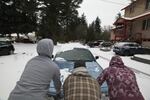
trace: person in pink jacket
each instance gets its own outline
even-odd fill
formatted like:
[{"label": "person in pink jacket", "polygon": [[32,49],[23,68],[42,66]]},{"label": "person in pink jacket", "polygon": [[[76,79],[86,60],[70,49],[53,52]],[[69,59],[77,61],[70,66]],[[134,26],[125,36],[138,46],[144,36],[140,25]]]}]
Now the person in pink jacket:
[{"label": "person in pink jacket", "polygon": [[144,100],[144,99],[140,91],[137,83],[135,74],[134,73],[131,69],[124,65],[123,61],[122,60],[119,56],[116,56],[112,57],[112,58],[110,62],[109,67],[104,70],[103,71],[98,77],[97,80],[101,86],[103,82],[106,81],[106,82],[108,86],[108,92],[110,100]]}]

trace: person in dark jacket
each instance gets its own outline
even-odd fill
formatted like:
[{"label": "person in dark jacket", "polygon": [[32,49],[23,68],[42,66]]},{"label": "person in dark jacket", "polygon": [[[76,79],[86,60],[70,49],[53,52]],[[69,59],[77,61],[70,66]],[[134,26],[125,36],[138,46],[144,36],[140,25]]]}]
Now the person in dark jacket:
[{"label": "person in dark jacket", "polygon": [[107,82],[109,95],[110,100],[144,100],[144,99],[140,91],[137,83],[135,74],[134,73],[131,69],[124,65],[123,61],[122,60],[119,56],[115,56],[111,59],[109,67],[104,70],[99,76],[97,79],[100,85],[105,81]]},{"label": "person in dark jacket", "polygon": [[53,48],[54,48],[53,41],[50,39],[43,39],[39,41],[37,45],[37,50],[38,56],[35,57],[28,61],[28,62],[25,67],[24,71],[20,79],[17,83],[15,87],[11,93],[10,94],[8,100],[48,100],[47,98],[48,88],[49,90],[49,85],[52,79],[54,82],[55,87],[57,91],[58,94],[60,91],[61,86],[60,77],[60,71],[57,65],[51,60],[52,56]]},{"label": "person in dark jacket", "polygon": [[97,81],[89,75],[85,65],[85,62],[83,61],[77,61],[76,63],[75,61],[74,69],[71,75],[69,75],[65,81],[63,86],[64,94],[64,100],[100,100],[100,87]]}]

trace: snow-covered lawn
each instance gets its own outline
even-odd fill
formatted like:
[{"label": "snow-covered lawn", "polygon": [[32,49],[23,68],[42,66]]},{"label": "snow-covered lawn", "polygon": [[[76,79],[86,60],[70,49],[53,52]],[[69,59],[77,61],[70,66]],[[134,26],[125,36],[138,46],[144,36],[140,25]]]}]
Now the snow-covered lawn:
[{"label": "snow-covered lawn", "polygon": [[[19,79],[25,66],[28,60],[37,55],[36,50],[36,44],[28,44],[16,43],[15,46],[15,54],[6,56],[0,56],[0,100],[7,100],[9,94],[14,87],[16,83]],[[146,64],[131,60],[130,57],[122,57],[122,58],[126,65],[133,69],[135,71],[138,83],[141,91],[144,96],[145,100],[150,100],[150,96],[149,93],[150,87],[149,82],[150,84],[150,65]],[[68,43],[64,44],[58,44],[54,49],[54,54],[57,52],[67,50],[65,49],[70,49],[74,47],[79,47],[88,48],[95,56],[99,56],[99,59],[96,61],[104,68],[108,67],[109,63],[109,61],[114,54],[112,51],[108,52],[104,52],[99,50],[99,48],[91,48],[81,45],[83,44],[77,43]]]}]

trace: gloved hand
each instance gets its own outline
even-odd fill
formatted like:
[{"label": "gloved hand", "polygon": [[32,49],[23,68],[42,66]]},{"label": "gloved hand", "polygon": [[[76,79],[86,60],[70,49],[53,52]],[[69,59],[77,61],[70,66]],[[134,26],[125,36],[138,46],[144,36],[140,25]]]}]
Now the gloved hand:
[{"label": "gloved hand", "polygon": [[57,93],[56,97],[61,98],[63,98],[63,94],[60,92],[58,93]]}]

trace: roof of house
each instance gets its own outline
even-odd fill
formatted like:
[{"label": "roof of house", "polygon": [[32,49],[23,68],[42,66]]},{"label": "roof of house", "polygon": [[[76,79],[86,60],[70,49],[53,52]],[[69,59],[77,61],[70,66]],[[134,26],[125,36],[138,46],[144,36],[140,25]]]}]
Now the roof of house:
[{"label": "roof of house", "polygon": [[150,12],[146,12],[146,13],[141,14],[134,17],[122,17],[126,20],[133,20],[146,16],[150,15]]},{"label": "roof of house", "polygon": [[123,22],[127,19],[121,17],[117,19],[113,24],[113,25],[121,23],[125,23]]},{"label": "roof of house", "polygon": [[146,13],[141,14],[134,17],[122,17],[117,19],[113,24],[114,26],[115,24],[124,23],[126,21],[130,21],[144,17],[150,15],[150,12],[146,12]]},{"label": "roof of house", "polygon": [[133,4],[137,2],[139,0],[135,0],[137,1],[134,1],[125,7],[120,10],[123,10],[129,7]]}]

